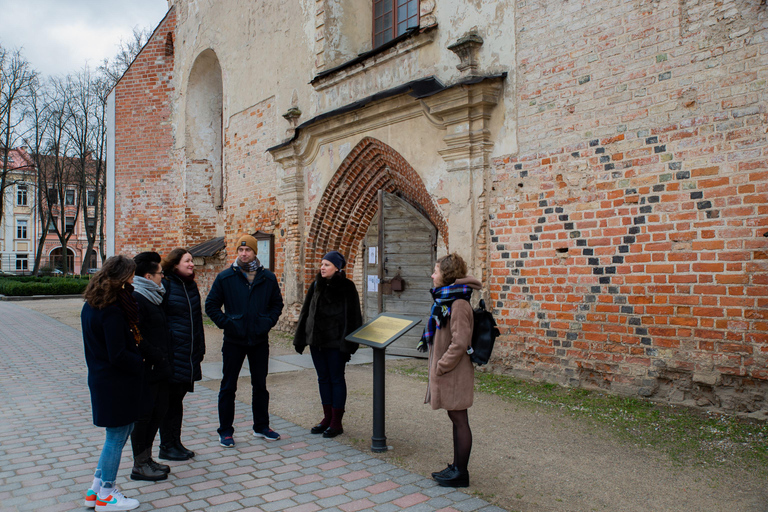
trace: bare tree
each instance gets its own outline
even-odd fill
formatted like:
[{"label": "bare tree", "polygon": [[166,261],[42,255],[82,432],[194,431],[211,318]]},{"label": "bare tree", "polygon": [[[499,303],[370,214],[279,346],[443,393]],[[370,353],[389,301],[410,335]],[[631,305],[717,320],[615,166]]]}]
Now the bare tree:
[{"label": "bare tree", "polygon": [[148,41],[153,32],[150,28],[140,29],[134,26],[131,37],[127,41],[121,40],[117,54],[111,59],[105,59],[99,69],[106,77],[108,82],[111,84],[110,88],[115,85],[130,66],[140,51]]},{"label": "bare tree", "polygon": [[102,151],[101,137],[105,137],[106,127],[105,119],[100,115],[103,111],[98,89],[99,83],[86,65],[78,74],[69,77],[68,84],[72,93],[70,101],[70,118],[68,133],[73,150],[72,155],[77,180],[80,205],[85,219],[85,230],[87,247],[83,254],[81,274],[85,274],[90,267],[96,238],[99,207],[103,203],[98,196],[103,170],[100,155],[94,158],[94,150],[98,148]]},{"label": "bare tree", "polygon": [[36,78],[37,74],[31,67],[29,63],[21,54],[19,50],[9,51],[0,46],[0,191],[0,224],[4,214],[4,196],[6,188],[16,183],[10,178],[15,168],[9,164],[9,153],[20,140],[24,133],[25,120],[27,112],[26,105],[31,90],[31,86]]},{"label": "bare tree", "polygon": [[39,275],[44,247],[44,243],[47,236],[48,228],[51,218],[49,213],[50,209],[46,207],[47,181],[46,177],[42,175],[43,166],[42,159],[45,151],[44,146],[49,129],[51,118],[49,108],[47,89],[36,76],[31,92],[29,100],[30,128],[25,142],[29,148],[29,153],[33,161],[36,172],[35,207],[41,227],[36,250],[33,271],[33,275]]},{"label": "bare tree", "polygon": [[80,202],[75,199],[76,189],[71,186],[79,183],[76,159],[71,156],[73,142],[70,136],[72,117],[71,105],[73,93],[69,78],[55,78],[50,80],[50,95],[47,103],[48,129],[43,141],[43,153],[38,157],[39,173],[38,187],[43,188],[43,206],[46,210],[44,216],[50,219],[47,229],[55,233],[60,242],[61,260],[57,265],[65,274],[69,272],[68,243],[74,232],[80,213]]}]

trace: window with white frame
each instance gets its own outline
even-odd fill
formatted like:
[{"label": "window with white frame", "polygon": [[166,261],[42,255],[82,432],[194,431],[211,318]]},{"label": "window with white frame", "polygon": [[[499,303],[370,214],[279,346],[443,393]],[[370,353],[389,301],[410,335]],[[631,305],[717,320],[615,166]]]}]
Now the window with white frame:
[{"label": "window with white frame", "polygon": [[16,226],[16,238],[19,239],[24,240],[28,238],[28,220],[24,219],[17,219]]},{"label": "window with white frame", "polygon": [[17,200],[16,202],[17,206],[28,206],[28,186],[25,184],[17,184]]},{"label": "window with white frame", "polygon": [[71,206],[70,205],[75,205],[75,190],[71,189],[67,189],[65,192],[65,205]]},{"label": "window with white frame", "polygon": [[96,200],[96,194],[95,190],[87,190],[86,200],[87,202],[87,206],[95,206]]},{"label": "window with white frame", "polygon": [[72,233],[74,232],[75,224],[75,218],[73,217],[66,216],[65,219],[65,232],[68,233]]},{"label": "window with white frame", "polygon": [[15,265],[15,269],[18,271],[26,271],[29,269],[28,264],[28,254],[16,254]]}]

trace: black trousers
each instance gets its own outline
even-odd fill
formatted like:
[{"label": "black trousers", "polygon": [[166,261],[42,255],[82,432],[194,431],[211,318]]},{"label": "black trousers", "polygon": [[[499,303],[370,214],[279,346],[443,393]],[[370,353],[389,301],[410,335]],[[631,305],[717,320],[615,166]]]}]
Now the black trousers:
[{"label": "black trousers", "polygon": [[220,435],[231,436],[234,432],[235,399],[237,388],[237,381],[245,359],[247,356],[251,376],[252,398],[253,430],[259,432],[269,427],[269,416],[268,412],[269,394],[266,385],[266,379],[268,371],[269,347],[267,342],[252,346],[242,345],[225,342],[222,347],[223,365],[223,375],[218,400],[218,406],[220,426],[218,430]]},{"label": "black trousers", "polygon": [[132,450],[135,457],[141,454],[146,450],[151,450],[158,431],[168,409],[169,387],[168,382],[164,382],[147,383],[147,389],[142,406],[141,416],[135,424],[131,437]]},{"label": "black trousers", "polygon": [[168,404],[167,411],[160,425],[160,431],[161,445],[170,446],[181,440],[181,431],[183,419],[183,400],[190,388],[188,383],[182,383],[172,382],[168,384]]}]

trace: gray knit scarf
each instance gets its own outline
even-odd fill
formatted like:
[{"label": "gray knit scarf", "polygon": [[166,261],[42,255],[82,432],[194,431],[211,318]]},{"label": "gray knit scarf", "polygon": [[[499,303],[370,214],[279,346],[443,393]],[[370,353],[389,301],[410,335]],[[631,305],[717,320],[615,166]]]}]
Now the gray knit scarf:
[{"label": "gray knit scarf", "polygon": [[161,304],[165,290],[162,284],[158,285],[150,280],[139,276],[135,276],[133,282],[134,291],[135,291],[143,296],[152,303],[156,305]]}]

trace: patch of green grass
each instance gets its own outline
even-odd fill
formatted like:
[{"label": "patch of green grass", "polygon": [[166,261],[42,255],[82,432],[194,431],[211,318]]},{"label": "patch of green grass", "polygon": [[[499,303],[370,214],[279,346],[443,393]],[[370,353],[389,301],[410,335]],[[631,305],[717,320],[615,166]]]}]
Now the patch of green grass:
[{"label": "patch of green grass", "polygon": [[476,389],[519,403],[534,404],[593,421],[606,427],[621,438],[636,445],[660,449],[668,454],[677,462],[689,464],[719,465],[727,463],[739,462],[752,465],[768,473],[768,424],[727,415],[700,411],[682,406],[678,407],[633,397],[624,397],[591,390],[564,387],[556,384],[528,382],[507,376],[477,372],[476,377]]},{"label": "patch of green grass", "polygon": [[[522,406],[560,412],[602,426],[621,439],[637,446],[657,449],[667,454],[677,463],[722,466],[729,464],[746,465],[768,475],[768,423],[745,419],[734,416],[657,403],[639,398],[613,395],[598,391],[565,387],[554,383],[532,382],[486,372],[475,372],[475,387],[477,391],[495,395]],[[427,369],[425,364],[404,364],[390,369],[395,373],[409,376],[422,380],[427,380]]]}]

